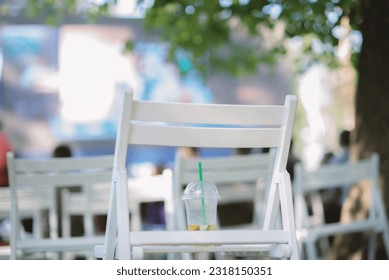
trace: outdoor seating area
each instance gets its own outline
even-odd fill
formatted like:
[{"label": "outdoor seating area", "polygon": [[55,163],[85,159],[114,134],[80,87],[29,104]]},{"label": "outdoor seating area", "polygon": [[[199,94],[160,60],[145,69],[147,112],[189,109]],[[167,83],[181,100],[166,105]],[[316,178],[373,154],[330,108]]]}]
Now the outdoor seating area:
[{"label": "outdoor seating area", "polygon": [[[1,189],[2,218],[10,217],[10,246],[4,246],[2,258],[17,259],[200,259],[331,259],[331,237],[341,234],[356,233],[370,233],[368,241],[368,259],[376,259],[377,237],[381,236],[388,254],[389,250],[389,227],[382,197],[378,188],[379,157],[375,154],[370,160],[334,166],[328,165],[312,171],[304,170],[300,162],[294,165],[294,177],[293,184],[286,169],[297,100],[294,96],[287,96],[283,106],[264,106],[190,104],[142,101],[134,100],[132,91],[123,91],[117,135],[114,154],[105,156],[40,159],[17,159],[11,151],[7,156],[8,174],[10,187]],[[128,147],[141,144],[145,145],[201,148],[205,147],[240,148],[270,148],[268,152],[206,157],[195,155],[187,156],[178,148],[172,169],[166,169],[160,174],[129,176],[125,161]],[[367,211],[367,219],[346,223],[327,223],[325,215],[324,190],[335,190],[340,187],[343,192],[366,178],[371,185],[365,186],[371,194],[371,210]],[[212,230],[191,230],[188,211],[196,211],[184,205],[185,188],[194,182],[215,184],[219,198],[216,202],[219,207],[231,205],[230,215],[237,211],[240,215],[238,224],[223,226],[219,210],[209,208],[211,201],[203,190],[203,202],[199,212],[215,211],[217,220],[202,225],[215,226]],[[142,204],[162,202],[163,224],[147,227],[147,218],[142,212]],[[72,231],[75,215],[82,218],[83,235],[73,236]],[[22,225],[25,218],[32,219],[32,233],[27,236]],[[234,203],[252,204],[250,210],[239,212]],[[197,202],[199,195],[198,191],[192,195]],[[80,191],[70,191],[73,186],[79,187]],[[62,229],[59,235],[59,219]],[[60,212],[57,193],[60,198]]]},{"label": "outdoor seating area", "polygon": [[[7,1],[0,1],[0,263],[22,260],[78,261],[108,263],[132,260],[210,262],[259,264],[250,261],[292,261],[389,260],[389,151],[386,146],[389,136],[387,107],[389,38],[383,13],[389,6],[385,1],[308,1],[215,1],[123,1],[51,1]],[[127,275],[127,268],[122,266],[117,275]]]}]

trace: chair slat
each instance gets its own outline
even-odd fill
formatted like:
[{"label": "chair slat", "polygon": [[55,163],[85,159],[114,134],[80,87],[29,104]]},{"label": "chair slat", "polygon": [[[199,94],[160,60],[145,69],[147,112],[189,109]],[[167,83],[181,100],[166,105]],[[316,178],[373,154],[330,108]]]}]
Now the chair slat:
[{"label": "chair slat", "polygon": [[260,244],[275,243],[288,244],[288,236],[286,231],[282,230],[263,231],[259,230],[251,230],[246,232],[243,237],[237,230],[217,230],[215,231],[148,231],[131,232],[132,245],[172,245],[189,244],[193,245],[212,244],[218,245],[223,244]]},{"label": "chair slat", "polygon": [[91,161],[87,157],[71,158],[58,158],[42,159],[31,161],[31,159],[18,158],[17,163],[15,166],[15,172],[21,172],[19,171],[28,172],[37,172],[41,171],[48,172],[57,171],[55,172],[61,171],[84,170],[88,169],[92,170],[97,169],[112,169],[112,156],[100,156]]},{"label": "chair slat", "polygon": [[52,186],[56,187],[65,186],[73,186],[86,185],[98,182],[105,181],[109,181],[112,175],[112,171],[105,171],[97,174],[89,173],[83,173],[51,174],[26,174],[20,175],[16,177],[16,182],[18,185],[18,187],[31,186]]},{"label": "chair slat", "polygon": [[[251,154],[247,155],[233,155],[226,157],[223,156],[219,157],[215,157],[207,158],[207,165],[202,168],[214,168],[223,169],[232,168],[236,168],[236,166],[240,166],[241,168],[260,169],[264,167],[267,167],[269,163],[269,157],[263,154]],[[198,168],[198,158],[189,158],[182,162],[182,168],[188,170],[192,169],[197,172]]]},{"label": "chair slat", "polygon": [[367,178],[371,178],[372,171],[370,162],[365,160],[357,163],[350,164],[344,165],[325,165],[318,169],[310,172],[302,172],[301,182],[304,192],[310,192],[314,190],[326,189],[335,188],[345,185],[349,185],[357,182],[363,179]]},{"label": "chair slat", "polygon": [[152,121],[176,123],[208,124],[253,125],[280,125],[284,123],[285,119],[286,110],[284,106],[245,106],[245,109],[238,105],[214,104],[172,103],[160,103],[145,101],[133,100],[133,106],[132,119],[140,121]]},{"label": "chair slat", "polygon": [[[206,127],[186,127],[174,126],[176,127],[166,126],[143,125],[138,123],[131,125],[130,132],[128,141],[130,144],[183,147],[206,147],[229,148],[252,147],[250,148],[261,147],[276,147],[281,144],[282,130],[273,128],[263,129],[246,129],[242,128],[235,130],[231,130],[227,128],[215,128],[211,129]],[[235,139],[241,139],[238,143]],[[195,133],[196,138],[192,137]]]},{"label": "chair slat", "polygon": [[350,223],[338,224],[327,224],[317,228],[312,228],[310,231],[312,235],[316,236],[316,238],[331,236],[334,236],[340,234],[347,234],[361,232],[369,231],[373,231],[377,226],[377,222],[374,220],[365,220],[363,221],[359,221]]},{"label": "chair slat", "polygon": [[[228,170],[224,171],[216,170],[218,171],[213,170],[212,172],[207,172],[207,169],[203,169],[203,174],[205,179],[212,182],[216,184],[221,184],[225,183],[238,182],[244,183],[245,182],[254,182],[260,178],[266,178],[269,174],[268,170],[259,169],[255,170]],[[191,172],[186,172],[183,175],[181,180],[187,184],[191,181],[198,180],[198,171]]]}]

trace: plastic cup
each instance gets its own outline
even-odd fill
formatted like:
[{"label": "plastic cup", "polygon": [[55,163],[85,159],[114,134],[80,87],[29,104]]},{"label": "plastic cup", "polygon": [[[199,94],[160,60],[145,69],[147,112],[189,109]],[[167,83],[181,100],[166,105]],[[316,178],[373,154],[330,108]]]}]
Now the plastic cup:
[{"label": "plastic cup", "polygon": [[191,181],[187,186],[185,190],[182,198],[185,203],[187,222],[187,229],[191,231],[200,230],[216,230],[217,212],[217,204],[220,197],[217,188],[213,183],[206,181]]}]

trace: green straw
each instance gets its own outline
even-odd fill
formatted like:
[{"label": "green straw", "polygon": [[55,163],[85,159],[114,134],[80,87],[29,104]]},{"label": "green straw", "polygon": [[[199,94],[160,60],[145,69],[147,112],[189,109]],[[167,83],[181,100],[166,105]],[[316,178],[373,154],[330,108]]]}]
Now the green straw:
[{"label": "green straw", "polygon": [[200,162],[198,162],[198,169],[199,173],[200,185],[202,193],[201,199],[202,197],[202,212],[203,224],[206,225],[206,213],[205,208],[204,191],[203,179],[202,168],[202,163]]}]

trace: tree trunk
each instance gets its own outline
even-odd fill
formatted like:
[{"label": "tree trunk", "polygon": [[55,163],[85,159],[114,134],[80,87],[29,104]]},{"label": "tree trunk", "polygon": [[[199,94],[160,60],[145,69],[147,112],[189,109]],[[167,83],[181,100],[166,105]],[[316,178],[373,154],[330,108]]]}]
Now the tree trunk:
[{"label": "tree trunk", "polygon": [[[380,156],[380,170],[382,182],[382,193],[388,214],[389,204],[389,15],[387,12],[389,9],[389,0],[361,0],[361,9],[363,21],[361,25],[361,30],[363,38],[363,42],[358,64],[358,71],[359,75],[358,80],[355,104],[356,114],[356,125],[354,133],[353,142],[354,159],[367,157],[373,152],[377,152]],[[365,257],[365,236],[358,234],[350,236],[335,238],[334,249],[336,259],[352,259]],[[357,187],[354,193],[359,195],[349,196],[348,201],[342,209],[342,219],[349,219],[361,214],[365,208],[368,193],[364,192],[361,187]],[[379,254],[377,258],[387,257],[389,256]],[[378,246],[379,253],[382,246]]]}]

